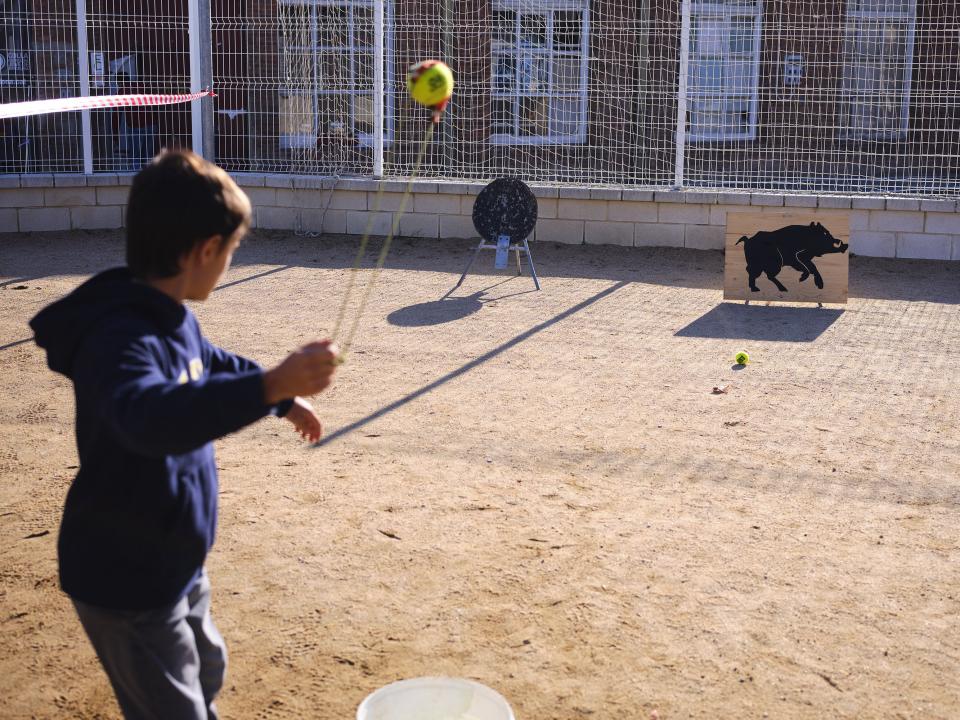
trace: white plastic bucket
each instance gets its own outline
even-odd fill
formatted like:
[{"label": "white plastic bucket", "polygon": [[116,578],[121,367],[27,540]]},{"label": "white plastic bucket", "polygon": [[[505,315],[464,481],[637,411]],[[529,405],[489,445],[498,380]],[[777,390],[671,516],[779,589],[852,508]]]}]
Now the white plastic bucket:
[{"label": "white plastic bucket", "polygon": [[467,679],[440,677],[426,677],[399,681],[380,688],[365,698],[358,708],[355,720],[515,720],[513,712],[506,700],[497,692],[479,683]]}]

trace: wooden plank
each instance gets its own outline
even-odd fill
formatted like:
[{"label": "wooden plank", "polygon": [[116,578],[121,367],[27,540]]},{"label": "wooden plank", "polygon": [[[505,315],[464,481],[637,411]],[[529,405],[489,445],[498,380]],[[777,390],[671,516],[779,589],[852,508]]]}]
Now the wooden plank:
[{"label": "wooden plank", "polygon": [[[724,295],[725,300],[777,301],[846,304],[848,297],[849,252],[828,252],[811,258],[806,254],[794,260],[796,248],[803,247],[808,237],[814,253],[824,249],[833,250],[833,243],[816,228],[810,228],[810,235],[800,231],[792,231],[793,238],[801,240],[799,245],[784,238],[780,243],[774,238],[754,237],[758,232],[773,232],[791,226],[805,226],[820,223],[836,241],[849,244],[849,215],[846,210],[796,210],[772,212],[766,211],[731,212],[727,214]],[[760,272],[755,281],[758,292],[750,289],[746,252],[749,243],[755,272]],[[773,275],[787,290],[780,290],[762,270],[773,269]],[[815,285],[814,267],[824,280],[822,290]],[[792,266],[790,262],[808,268],[808,277],[801,282],[802,270]],[[740,242],[741,238],[754,238],[752,243]]]}]

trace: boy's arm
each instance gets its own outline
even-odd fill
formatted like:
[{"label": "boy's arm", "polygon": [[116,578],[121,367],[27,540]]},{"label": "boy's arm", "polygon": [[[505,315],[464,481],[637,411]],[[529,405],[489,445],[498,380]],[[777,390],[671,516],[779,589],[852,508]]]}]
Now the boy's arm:
[{"label": "boy's arm", "polygon": [[[236,374],[262,370],[261,366],[254,361],[239,355],[232,353],[212,344],[203,337],[204,349],[206,356],[206,364],[211,374],[228,373]],[[293,398],[285,399],[270,407],[269,413],[283,418],[290,409],[293,403]]]},{"label": "boy's arm", "polygon": [[241,372],[210,375],[198,381],[179,384],[162,373],[148,338],[113,337],[99,339],[97,350],[83,353],[78,357],[74,378],[77,385],[90,388],[99,407],[101,417],[128,450],[150,456],[185,453],[196,449],[215,439],[235,431],[268,414],[271,408],[264,400],[263,372],[258,368]]},{"label": "boy's arm", "polygon": [[256,369],[262,369],[255,361],[232,353],[212,344],[203,337],[204,349],[207,356],[206,363],[211,373],[228,372],[245,372]]}]

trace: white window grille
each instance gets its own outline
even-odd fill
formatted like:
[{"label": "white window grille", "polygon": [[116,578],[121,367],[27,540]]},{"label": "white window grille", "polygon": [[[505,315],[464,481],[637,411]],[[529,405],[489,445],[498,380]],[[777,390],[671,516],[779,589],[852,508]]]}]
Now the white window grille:
[{"label": "white window grille", "polygon": [[[317,0],[310,2],[282,0],[279,6],[279,57],[282,78],[279,93],[280,149],[312,148],[325,140],[353,138],[359,146],[369,147],[374,144],[374,33],[372,0],[333,1]],[[385,4],[385,53],[388,58],[393,51],[389,4]],[[387,102],[384,111],[384,143],[392,140],[393,120],[392,106]],[[389,86],[393,75],[388,63],[384,83]]]},{"label": "white window grille", "polygon": [[495,4],[491,60],[493,107],[490,141],[495,144],[571,144],[584,142],[586,135],[587,105],[587,64],[589,56],[589,12],[584,2],[563,2],[527,4],[502,0]]},{"label": "white window grille", "polygon": [[843,84],[845,107],[843,128],[848,137],[857,138],[893,139],[903,136],[908,128],[910,116],[910,103],[916,11],[915,0],[849,0],[845,33],[845,58]]},{"label": "white window grille", "polygon": [[758,85],[760,58],[761,16],[760,3],[755,0],[728,0],[724,2],[696,2],[692,5],[688,85],[687,89],[689,120],[687,140],[701,142],[755,139],[757,126]]}]

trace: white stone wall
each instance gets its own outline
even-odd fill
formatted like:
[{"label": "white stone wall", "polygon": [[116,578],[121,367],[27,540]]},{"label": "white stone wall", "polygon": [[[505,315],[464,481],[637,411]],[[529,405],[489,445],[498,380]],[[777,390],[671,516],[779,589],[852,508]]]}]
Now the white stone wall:
[{"label": "white stone wall", "polygon": [[[550,242],[723,249],[727,211],[781,212],[792,207],[850,210],[851,251],[859,255],[960,261],[960,209],[956,200],[794,195],[754,193],[643,190],[602,187],[563,187],[531,184],[538,199],[539,218],[532,240]],[[235,178],[248,193],[255,208],[254,225],[259,228],[362,235],[370,222],[373,234],[387,234],[402,204],[407,180],[334,179],[283,175],[235,174]],[[0,233],[81,229],[120,229],[131,175],[0,175]],[[471,219],[474,197],[487,183],[416,180],[400,217],[399,235],[430,238],[477,238]]]}]

